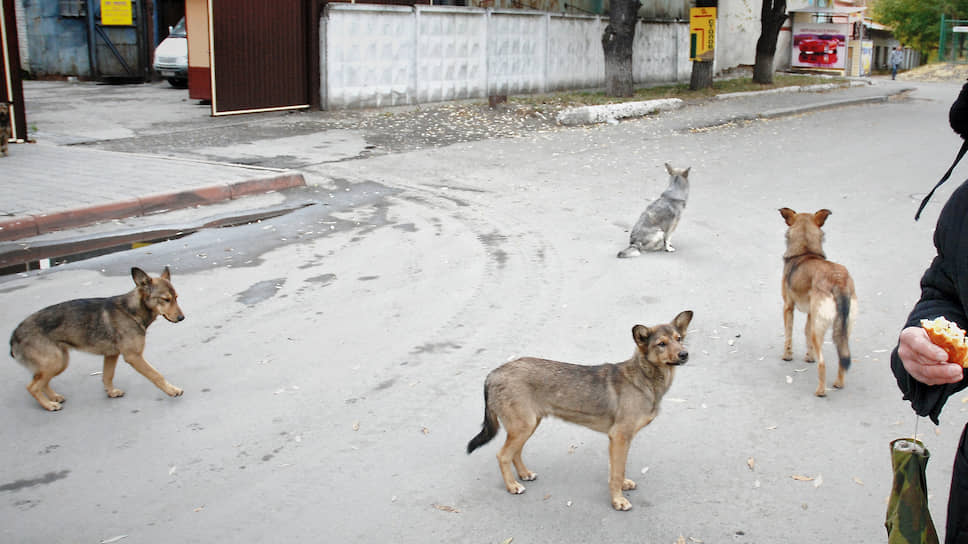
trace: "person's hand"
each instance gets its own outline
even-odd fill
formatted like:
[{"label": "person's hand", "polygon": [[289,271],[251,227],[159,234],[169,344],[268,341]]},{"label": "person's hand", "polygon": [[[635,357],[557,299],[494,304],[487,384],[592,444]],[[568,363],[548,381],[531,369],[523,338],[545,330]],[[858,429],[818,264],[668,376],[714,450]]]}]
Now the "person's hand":
[{"label": "person's hand", "polygon": [[947,353],[940,347],[932,343],[924,329],[919,326],[912,326],[902,330],[899,339],[898,354],[906,371],[916,380],[927,385],[935,385],[960,382],[963,377],[963,368],[960,364],[948,362]]}]

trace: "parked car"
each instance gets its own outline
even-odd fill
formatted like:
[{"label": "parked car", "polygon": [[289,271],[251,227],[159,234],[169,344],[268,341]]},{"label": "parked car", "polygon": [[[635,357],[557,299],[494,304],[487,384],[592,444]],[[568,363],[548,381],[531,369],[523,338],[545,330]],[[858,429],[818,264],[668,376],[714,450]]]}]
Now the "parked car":
[{"label": "parked car", "polygon": [[821,35],[814,38],[802,40],[799,44],[799,49],[801,54],[812,55],[823,55],[836,54],[839,43],[837,37],[829,35]]},{"label": "parked car", "polygon": [[169,28],[169,35],[157,47],[154,54],[153,69],[160,75],[168,81],[171,86],[178,88],[188,88],[188,52],[187,35],[185,27],[185,20],[183,16],[175,26]]}]

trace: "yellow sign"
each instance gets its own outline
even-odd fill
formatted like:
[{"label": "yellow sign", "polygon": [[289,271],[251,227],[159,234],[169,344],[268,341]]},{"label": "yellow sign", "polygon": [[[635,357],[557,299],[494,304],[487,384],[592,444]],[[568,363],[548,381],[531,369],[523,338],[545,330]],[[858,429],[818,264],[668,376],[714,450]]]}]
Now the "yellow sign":
[{"label": "yellow sign", "polygon": [[131,26],[133,23],[132,10],[132,0],[100,0],[101,14],[101,24],[107,26]]},{"label": "yellow sign", "polygon": [[690,8],[690,61],[713,61],[714,57],[716,24],[716,8]]}]

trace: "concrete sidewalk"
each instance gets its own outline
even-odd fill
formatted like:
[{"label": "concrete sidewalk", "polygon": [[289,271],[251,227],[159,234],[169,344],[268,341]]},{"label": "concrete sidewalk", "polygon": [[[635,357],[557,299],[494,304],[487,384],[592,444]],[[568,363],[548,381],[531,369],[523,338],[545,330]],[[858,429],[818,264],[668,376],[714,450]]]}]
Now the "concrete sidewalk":
[{"label": "concrete sidewalk", "polygon": [[[171,149],[145,146],[146,141],[134,141],[134,149],[151,149],[155,154],[108,151],[75,144],[84,143],[84,137],[67,145],[52,145],[56,139],[37,137],[40,143],[11,145],[9,157],[0,157],[0,241],[19,240],[46,233],[80,227],[98,222],[220,202],[242,196],[307,185],[299,166],[309,161],[291,163],[269,157],[264,163],[283,168],[249,166],[198,157],[196,148],[177,148],[182,142],[170,144]],[[865,82],[827,92],[775,93],[748,93],[726,100],[714,100],[656,114],[670,117],[669,129],[697,128],[735,121],[794,114],[817,109],[880,101],[911,89],[899,84],[870,85]],[[173,133],[192,134],[201,130],[216,131],[227,142],[248,142],[254,126],[277,131],[270,138],[293,138],[294,128],[286,117],[243,118],[228,126],[223,119],[209,118],[196,108],[189,121],[153,125],[150,129],[156,132],[168,125]],[[305,155],[318,158],[327,129],[322,122],[311,134]],[[361,127],[372,121],[373,112],[349,113],[351,130],[353,115],[358,115]],[[262,140],[262,145],[252,145],[263,153],[279,154]],[[305,112],[311,123],[331,112]],[[413,117],[424,116],[436,106],[424,105]],[[398,121],[409,114],[397,112],[387,117]],[[102,147],[114,140],[93,140]],[[400,132],[397,127],[382,127],[383,131]],[[342,111],[342,127],[346,128],[346,113]],[[286,149],[289,154],[298,155],[298,149]],[[120,125],[127,114],[118,112]],[[366,133],[365,140],[381,137]],[[72,127],[69,121],[59,126]],[[158,108],[173,107],[169,103]],[[382,130],[371,126],[366,130]]]}]

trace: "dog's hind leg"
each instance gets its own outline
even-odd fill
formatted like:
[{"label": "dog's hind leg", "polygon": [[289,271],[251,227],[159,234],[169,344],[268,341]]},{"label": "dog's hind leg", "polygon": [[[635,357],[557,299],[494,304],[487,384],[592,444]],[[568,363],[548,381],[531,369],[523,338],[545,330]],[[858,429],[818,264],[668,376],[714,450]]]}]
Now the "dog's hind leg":
[{"label": "dog's hind leg", "polygon": [[512,462],[518,471],[520,477],[527,481],[536,479],[537,475],[526,468],[522,460],[522,450],[525,443],[533,433],[540,420],[534,418],[530,420],[504,421],[504,425],[507,432],[506,442],[497,455],[500,470],[508,492],[514,494],[523,494],[526,488],[514,478],[511,468]]},{"label": "dog's hind leg", "polygon": [[28,391],[43,408],[49,411],[56,411],[61,410],[64,397],[53,391],[49,384],[52,379],[61,373],[68,367],[68,349],[50,346],[44,354],[24,352],[24,356],[31,361],[42,361],[31,366],[35,369],[33,379],[27,387]]},{"label": "dog's hind leg", "polygon": [[825,384],[826,376],[826,369],[822,349],[823,340],[827,328],[824,323],[819,323],[817,317],[812,313],[807,316],[806,338],[807,344],[807,362],[816,360],[818,376],[818,385],[815,395],[819,397],[826,397],[826,388]]},{"label": "dog's hind leg", "polygon": [[793,359],[792,342],[792,332],[794,316],[794,301],[786,293],[785,287],[783,290],[783,317],[785,338],[782,359],[789,362]]},{"label": "dog's hind leg", "polygon": [[113,386],[113,379],[119,355],[115,354],[113,355],[105,355],[103,364],[102,381],[107,395],[111,398],[117,398],[124,395],[124,391]]}]

